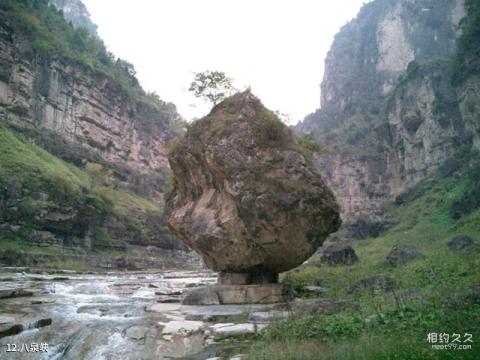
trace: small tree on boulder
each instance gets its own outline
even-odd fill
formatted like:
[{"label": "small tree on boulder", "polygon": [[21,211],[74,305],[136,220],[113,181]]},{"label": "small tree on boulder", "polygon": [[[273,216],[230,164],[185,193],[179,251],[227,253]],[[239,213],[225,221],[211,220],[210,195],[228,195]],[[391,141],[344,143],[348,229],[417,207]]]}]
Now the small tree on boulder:
[{"label": "small tree on boulder", "polygon": [[204,99],[213,103],[214,106],[235,92],[235,89],[232,84],[232,79],[223,72],[217,71],[204,71],[206,72],[196,73],[194,79],[190,85],[189,89],[196,97]]}]

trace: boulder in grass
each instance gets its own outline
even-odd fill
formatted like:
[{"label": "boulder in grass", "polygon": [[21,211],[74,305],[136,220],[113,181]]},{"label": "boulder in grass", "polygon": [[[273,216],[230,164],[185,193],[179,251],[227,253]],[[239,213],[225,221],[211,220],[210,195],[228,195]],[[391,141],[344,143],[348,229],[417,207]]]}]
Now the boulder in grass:
[{"label": "boulder in grass", "polygon": [[448,250],[453,251],[457,251],[466,252],[473,248],[477,245],[473,240],[472,238],[466,235],[459,235],[457,236],[456,236],[451,240],[447,243]]},{"label": "boulder in grass", "polygon": [[407,245],[394,245],[391,250],[387,257],[387,262],[392,266],[399,266],[404,264],[408,262],[423,256],[419,253],[415,247]]},{"label": "boulder in grass", "polygon": [[394,290],[396,287],[396,282],[394,279],[384,275],[376,275],[366,278],[362,279],[357,282],[349,289],[349,293],[351,293],[367,289],[371,291],[377,291],[388,292]]},{"label": "boulder in grass", "polygon": [[340,244],[335,243],[331,245],[324,249],[320,261],[322,263],[330,266],[339,265],[352,265],[359,260],[353,248],[350,245]]}]

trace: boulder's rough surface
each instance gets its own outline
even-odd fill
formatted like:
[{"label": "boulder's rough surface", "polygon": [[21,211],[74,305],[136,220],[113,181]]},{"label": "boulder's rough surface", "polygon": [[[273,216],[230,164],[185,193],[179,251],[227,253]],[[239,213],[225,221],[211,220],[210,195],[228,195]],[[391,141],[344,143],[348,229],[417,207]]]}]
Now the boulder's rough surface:
[{"label": "boulder's rough surface", "polygon": [[266,109],[256,97],[247,91],[227,99],[215,107],[209,115],[193,124],[184,138],[174,144],[169,155],[169,161],[174,174],[175,186],[167,201],[169,227],[175,235],[202,255],[208,267],[216,271],[244,275],[219,277],[221,283],[237,285],[242,284],[276,282],[276,274],[298,266],[315,252],[329,234],[337,230],[340,225],[339,209],[334,196],[312,164],[309,151],[277,117],[274,113]]}]

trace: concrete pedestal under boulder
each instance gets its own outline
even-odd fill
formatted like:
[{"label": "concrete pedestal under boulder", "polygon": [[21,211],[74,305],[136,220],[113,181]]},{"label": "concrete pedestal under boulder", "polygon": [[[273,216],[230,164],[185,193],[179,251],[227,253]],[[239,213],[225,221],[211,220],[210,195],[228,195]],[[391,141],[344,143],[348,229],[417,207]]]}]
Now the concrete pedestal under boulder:
[{"label": "concrete pedestal under boulder", "polygon": [[232,304],[270,304],[286,302],[293,298],[293,292],[290,286],[283,284],[258,284],[256,285],[215,285],[196,288],[189,291],[186,295],[182,302],[185,305],[209,305]]}]

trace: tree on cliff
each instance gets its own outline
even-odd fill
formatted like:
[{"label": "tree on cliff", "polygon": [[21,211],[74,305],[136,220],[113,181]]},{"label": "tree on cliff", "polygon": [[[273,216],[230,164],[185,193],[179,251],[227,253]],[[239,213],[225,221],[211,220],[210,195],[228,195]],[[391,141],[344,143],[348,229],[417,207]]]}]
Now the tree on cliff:
[{"label": "tree on cliff", "polygon": [[194,79],[190,85],[189,90],[197,97],[202,98],[213,103],[213,105],[216,105],[228,96],[232,95],[232,93],[236,91],[232,84],[232,79],[223,72],[217,71],[206,71],[199,73],[195,73]]}]

